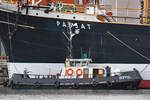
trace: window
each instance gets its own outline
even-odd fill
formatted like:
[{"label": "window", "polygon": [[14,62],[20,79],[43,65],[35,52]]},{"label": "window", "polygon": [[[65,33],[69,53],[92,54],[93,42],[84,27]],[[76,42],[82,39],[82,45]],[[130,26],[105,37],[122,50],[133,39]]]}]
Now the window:
[{"label": "window", "polygon": [[75,61],[75,63],[76,67],[80,67],[81,66],[81,62],[79,61]]},{"label": "window", "polygon": [[90,4],[95,4],[95,0],[87,0],[87,3]]},{"label": "window", "polygon": [[82,66],[87,66],[87,62],[85,61],[83,61],[82,64]]},{"label": "window", "polygon": [[84,5],[83,0],[75,0],[75,4],[78,4],[83,5],[83,3]]},{"label": "window", "polygon": [[70,61],[70,66],[74,67],[78,67],[81,66],[80,63],[81,65],[80,61]]},{"label": "window", "polygon": [[89,74],[89,69],[85,68],[84,70],[84,74]]}]

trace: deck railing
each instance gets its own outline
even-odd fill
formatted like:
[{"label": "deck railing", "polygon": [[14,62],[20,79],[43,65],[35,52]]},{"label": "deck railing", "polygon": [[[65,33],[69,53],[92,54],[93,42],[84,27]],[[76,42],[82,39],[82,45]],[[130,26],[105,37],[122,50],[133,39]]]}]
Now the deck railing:
[{"label": "deck railing", "polygon": [[[88,77],[84,77],[84,75],[79,76],[77,75],[70,75],[72,76],[66,75],[59,75],[61,74],[53,75],[44,75],[40,74],[42,75],[38,74],[40,75],[36,74],[26,74],[28,75],[21,74],[22,76],[22,78],[29,78],[42,79],[49,78],[56,79],[60,79],[58,78],[63,79],[63,78],[66,79],[70,79],[74,78],[72,79],[77,78],[91,78],[95,77],[102,78],[97,76],[99,75],[97,74],[98,75],[90,74],[85,74],[89,76]],[[112,76],[118,75],[119,76],[123,75],[125,72],[112,72],[111,75]],[[101,77],[107,77],[105,74],[104,76]],[[28,77],[23,77],[26,76]]]}]

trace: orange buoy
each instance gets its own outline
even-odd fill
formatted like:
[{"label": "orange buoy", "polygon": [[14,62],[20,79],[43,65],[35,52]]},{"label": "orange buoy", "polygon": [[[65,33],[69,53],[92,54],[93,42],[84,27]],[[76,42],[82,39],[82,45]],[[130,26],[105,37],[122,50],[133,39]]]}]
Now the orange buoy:
[{"label": "orange buoy", "polygon": [[81,76],[83,72],[82,69],[81,70],[80,68],[76,70],[76,72],[77,76]]},{"label": "orange buoy", "polygon": [[70,68],[66,70],[66,75],[70,75],[71,76],[74,72],[72,68]]}]

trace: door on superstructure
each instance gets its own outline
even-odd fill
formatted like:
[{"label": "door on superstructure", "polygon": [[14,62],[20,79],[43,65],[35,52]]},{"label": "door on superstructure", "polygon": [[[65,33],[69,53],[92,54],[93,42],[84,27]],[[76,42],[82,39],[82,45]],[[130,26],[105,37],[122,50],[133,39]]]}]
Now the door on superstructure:
[{"label": "door on superstructure", "polygon": [[85,13],[85,8],[86,4],[85,0],[74,0],[75,2],[74,1],[75,4],[76,12],[83,13]]},{"label": "door on superstructure", "polygon": [[89,78],[89,69],[88,68],[84,68],[83,71],[83,78]]},{"label": "door on superstructure", "polygon": [[99,69],[93,69],[93,78],[97,77],[99,72]]},{"label": "door on superstructure", "polygon": [[75,4],[83,5],[84,4],[84,0],[75,0]]},{"label": "door on superstructure", "polygon": [[92,14],[92,16],[95,12],[95,0],[87,0],[86,9],[86,13],[88,14]]}]

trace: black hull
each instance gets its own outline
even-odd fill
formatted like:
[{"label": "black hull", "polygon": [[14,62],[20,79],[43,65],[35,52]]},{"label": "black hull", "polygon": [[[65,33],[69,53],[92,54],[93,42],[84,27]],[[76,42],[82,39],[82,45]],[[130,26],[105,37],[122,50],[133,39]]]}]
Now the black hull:
[{"label": "black hull", "polygon": [[[30,89],[38,88],[36,89],[45,88],[64,89],[137,89],[142,79],[139,73],[140,72],[134,71],[131,71],[127,72],[122,72],[125,74],[121,75],[109,76],[106,77],[106,76],[99,78],[100,77],[88,78],[78,78],[80,77],[72,78],[67,78],[63,77],[62,79],[61,75],[59,76],[53,75],[43,76],[41,79],[40,76],[39,75],[28,75],[27,76],[24,74],[13,74],[12,78],[9,81],[9,82],[8,86],[12,88],[13,89],[23,89],[21,88]],[[32,78],[30,77],[32,76]]]},{"label": "black hull", "polygon": [[[73,58],[81,58],[81,47],[84,52],[88,53],[90,48],[90,56],[93,60],[94,63],[132,63],[136,64],[149,63],[150,53],[150,45],[149,47],[150,39],[150,26],[139,25],[119,24],[92,22],[79,21],[59,19],[50,18],[46,18],[31,16],[16,14],[14,13],[7,13],[3,11],[0,11],[0,38],[1,38],[5,48],[7,56],[9,57],[9,61],[12,62],[43,63],[63,63],[67,55],[68,50],[67,48],[68,42],[62,32],[66,32],[66,26],[63,27],[63,21],[66,25],[69,22],[74,23],[78,23],[80,30],[80,34],[74,36],[73,41]],[[14,24],[8,24],[8,14],[9,14],[9,22]],[[116,38],[107,33],[109,32],[114,35]],[[57,22],[60,22],[60,25],[57,26]],[[124,45],[126,44],[132,48],[130,48]],[[116,40],[117,37],[120,41]],[[86,27],[82,27],[82,23],[84,26]],[[90,23],[90,27],[88,26]],[[122,41],[123,43],[119,42]]]},{"label": "black hull", "polygon": [[91,84],[87,85],[80,85],[76,86],[72,85],[67,85],[66,87],[66,85],[57,87],[54,85],[21,85],[17,84],[10,87],[13,89],[95,89],[93,90],[98,89],[110,89],[108,90],[113,89],[126,89],[124,90],[129,89],[138,89],[138,87],[140,83],[140,81],[133,81],[129,82],[116,83],[108,84],[99,84],[95,85]]}]

